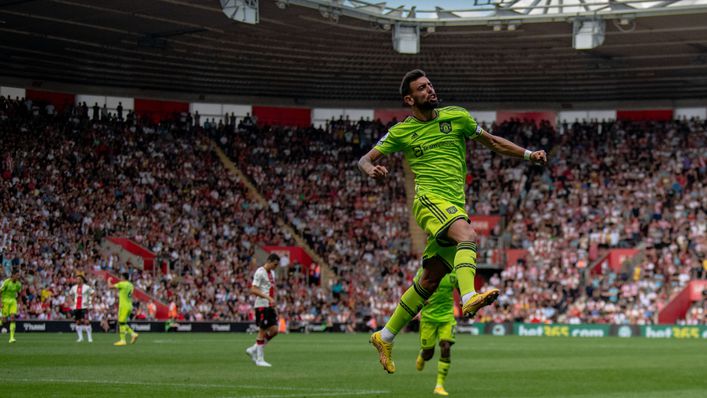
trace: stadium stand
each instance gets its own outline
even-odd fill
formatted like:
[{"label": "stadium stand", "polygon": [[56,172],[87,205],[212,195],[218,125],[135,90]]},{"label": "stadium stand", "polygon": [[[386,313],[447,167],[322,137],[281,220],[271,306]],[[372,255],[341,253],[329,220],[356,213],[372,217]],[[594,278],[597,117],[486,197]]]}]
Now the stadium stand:
[{"label": "stadium stand", "polygon": [[[393,174],[386,185],[377,185],[361,177],[354,163],[389,127],[377,121],[330,120],[323,128],[298,128],[226,121],[195,126],[192,115],[181,115],[155,123],[129,112],[123,121],[109,114],[94,121],[87,107],[70,107],[59,113],[50,105],[0,98],[1,209],[0,236],[4,270],[21,265],[26,282],[21,313],[22,318],[59,319],[67,316],[66,294],[75,270],[97,269],[132,272],[137,287],[168,303],[175,303],[187,320],[250,320],[253,316],[251,299],[245,294],[255,265],[255,245],[292,245],[293,237],[278,225],[277,218],[285,219],[329,265],[334,276],[324,283],[295,263],[281,269],[279,310],[292,325],[346,323],[353,329],[372,320],[379,326],[394,309],[396,299],[409,284],[420,262],[411,247],[401,157],[386,159]],[[632,323],[657,323],[657,311],[690,280],[704,278],[707,188],[705,184],[705,121],[695,119],[664,122],[581,121],[552,124],[518,120],[484,126],[489,130],[529,147],[546,149],[554,160],[546,170],[503,158],[475,145],[469,146],[470,174],[467,198],[471,213],[500,215],[503,221],[481,243],[480,263],[496,267],[486,284],[501,289],[500,305],[483,310],[480,321]],[[141,271],[99,250],[102,237],[117,234],[129,237],[169,263],[168,273]],[[267,208],[252,199],[243,182],[227,172],[209,146],[216,141],[267,200]],[[640,248],[635,261],[615,270],[599,259],[614,248]],[[116,297],[99,287],[91,318],[108,319]],[[526,250],[525,258],[505,267],[495,254],[506,249]],[[693,304],[684,323],[704,323],[704,301]],[[137,317],[151,318],[149,309],[142,307]]]}]

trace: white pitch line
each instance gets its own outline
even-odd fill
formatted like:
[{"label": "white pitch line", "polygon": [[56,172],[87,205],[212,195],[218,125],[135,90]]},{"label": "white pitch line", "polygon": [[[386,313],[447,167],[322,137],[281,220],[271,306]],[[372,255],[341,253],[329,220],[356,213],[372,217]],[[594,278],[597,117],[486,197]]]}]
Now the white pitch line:
[{"label": "white pitch line", "polygon": [[377,390],[357,390],[334,388],[323,388],[301,387],[283,387],[267,386],[267,387],[252,385],[235,385],[234,387],[238,388],[259,389],[286,390],[285,391],[295,390],[310,391],[333,392],[342,392],[363,391],[367,393],[373,393],[380,392]]},{"label": "white pitch line", "polygon": [[92,384],[115,385],[130,385],[149,386],[172,387],[188,387],[211,388],[233,388],[233,385],[208,384],[198,383],[170,383],[150,382],[128,381],[118,381],[96,380],[68,379],[14,379],[15,381],[27,383],[56,383],[79,384]]},{"label": "white pitch line", "polygon": [[[79,384],[127,385],[170,387],[174,387],[178,388],[185,387],[212,388],[237,389],[260,389],[264,390],[297,391],[305,392],[309,396],[332,396],[355,395],[360,395],[382,393],[389,393],[389,391],[377,390],[354,390],[342,389],[320,388],[298,387],[286,387],[274,386],[226,384],[186,383],[171,383],[149,382],[127,381],[88,380],[82,379],[11,379],[15,382],[28,383],[56,383]],[[301,393],[297,394],[279,395],[263,395],[253,396],[250,398],[261,397],[289,397],[301,395]],[[318,391],[312,394],[308,393]]]},{"label": "white pitch line", "polygon": [[[321,396],[331,397],[348,396],[364,395],[379,394],[389,394],[391,391],[381,390],[373,390],[367,391],[363,390],[359,391],[355,390],[353,391],[345,392],[317,393],[306,393],[306,397]],[[299,394],[296,394],[291,394],[263,395],[241,396],[236,397],[238,398],[276,398],[299,397],[303,395]],[[235,398],[230,396],[228,397],[222,397],[225,398]]]}]

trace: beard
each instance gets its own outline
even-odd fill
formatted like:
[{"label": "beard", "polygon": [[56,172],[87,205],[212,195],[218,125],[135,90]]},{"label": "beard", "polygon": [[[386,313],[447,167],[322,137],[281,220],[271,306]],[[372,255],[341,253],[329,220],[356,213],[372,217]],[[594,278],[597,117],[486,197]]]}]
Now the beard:
[{"label": "beard", "polygon": [[440,104],[441,100],[437,98],[438,99],[425,101],[418,104],[417,104],[419,109],[424,110],[432,110],[438,108]]}]

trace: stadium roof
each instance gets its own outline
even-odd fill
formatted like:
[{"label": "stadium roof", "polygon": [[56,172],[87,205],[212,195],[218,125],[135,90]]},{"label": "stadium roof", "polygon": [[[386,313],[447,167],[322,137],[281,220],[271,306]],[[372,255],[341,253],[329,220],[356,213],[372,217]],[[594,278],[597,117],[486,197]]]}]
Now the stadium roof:
[{"label": "stadium roof", "polygon": [[[607,19],[604,43],[595,49],[580,51],[572,48],[573,26],[569,17],[552,17],[537,24],[524,19],[497,27],[490,24],[441,24],[421,30],[421,53],[414,55],[397,54],[393,49],[389,25],[343,14],[335,19],[310,6],[300,6],[291,1],[260,0],[258,24],[242,24],[226,18],[218,0],[121,0],[17,0],[0,3],[0,75],[77,84],[239,96],[266,96],[297,99],[301,101],[344,99],[377,103],[398,101],[398,85],[403,72],[419,66],[429,73],[442,97],[449,101],[476,102],[547,102],[620,101],[707,98],[707,7],[701,6],[704,0],[661,1],[663,15],[641,16],[640,12]],[[689,1],[689,14],[672,15],[668,7]],[[500,4],[521,8],[528,0]],[[536,6],[553,4],[558,0],[532,1]],[[576,0],[587,4],[595,0]]]},{"label": "stadium roof", "polygon": [[642,15],[653,15],[684,14],[693,9],[699,9],[707,6],[707,0],[524,0],[439,0],[435,1],[409,0],[368,1],[364,0],[274,0],[281,5],[296,4],[321,9],[346,10],[347,15],[373,20],[384,19],[406,22],[413,21],[424,24],[445,25],[467,25],[476,23],[485,24],[491,19],[516,19],[525,23],[537,21],[541,22],[562,17],[591,16],[614,17]]}]

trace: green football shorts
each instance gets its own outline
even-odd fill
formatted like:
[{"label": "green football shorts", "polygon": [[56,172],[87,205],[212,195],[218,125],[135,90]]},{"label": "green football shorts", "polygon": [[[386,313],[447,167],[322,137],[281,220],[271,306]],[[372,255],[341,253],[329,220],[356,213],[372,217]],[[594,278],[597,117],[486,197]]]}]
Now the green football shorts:
[{"label": "green football shorts", "polygon": [[17,313],[17,301],[15,300],[3,300],[2,303],[2,316],[4,317],[8,317],[12,315],[16,315]]},{"label": "green football shorts", "polygon": [[438,240],[441,245],[446,246],[454,245],[456,243],[446,240],[444,236],[446,231],[453,222],[459,219],[470,220],[464,208],[432,194],[425,194],[416,196],[413,203],[413,212],[417,223],[428,235],[433,237]]},{"label": "green football shorts", "polygon": [[428,322],[421,320],[420,323],[420,345],[422,349],[429,349],[434,347],[438,341],[447,341],[453,344],[455,343],[456,325],[456,321],[444,323]]}]

